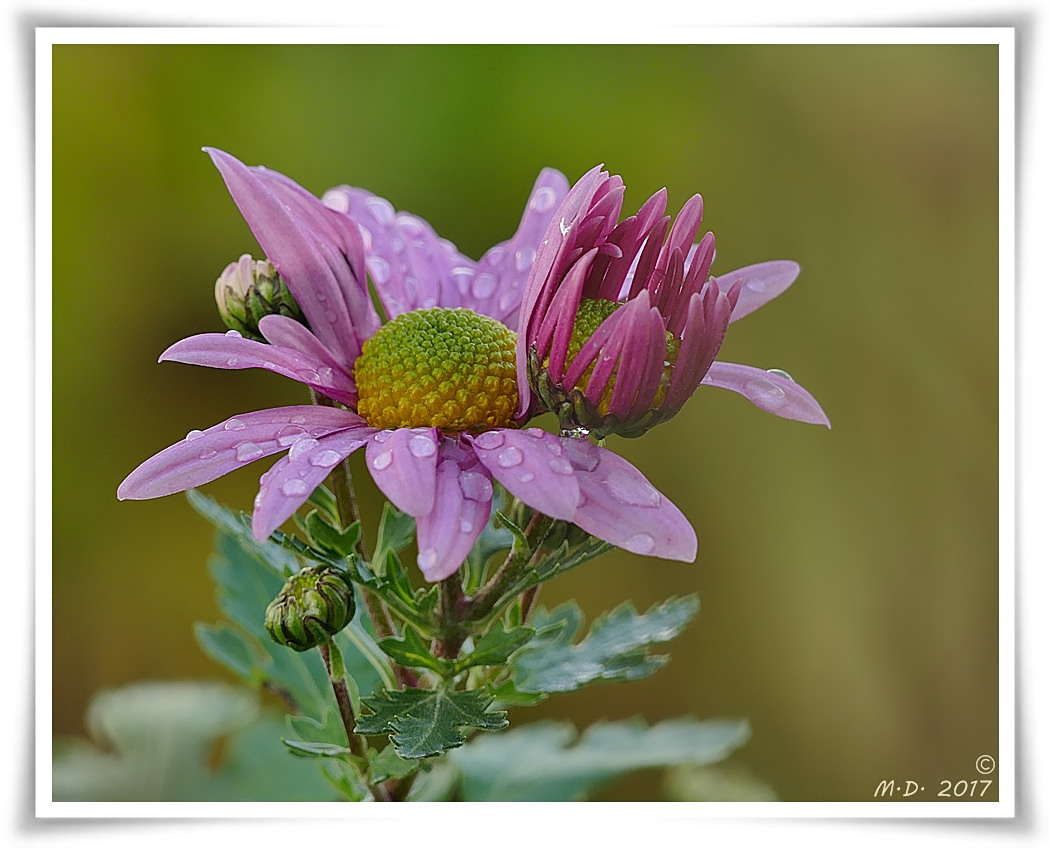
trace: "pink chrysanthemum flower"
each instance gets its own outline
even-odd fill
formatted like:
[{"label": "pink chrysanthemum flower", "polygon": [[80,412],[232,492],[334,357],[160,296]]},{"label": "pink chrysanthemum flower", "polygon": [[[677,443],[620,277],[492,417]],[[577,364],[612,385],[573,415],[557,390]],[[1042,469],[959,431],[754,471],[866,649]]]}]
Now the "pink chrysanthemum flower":
[{"label": "pink chrysanthemum flower", "polygon": [[[557,211],[540,246],[524,295],[518,344],[518,377],[530,383],[545,406],[558,415],[564,427],[583,427],[599,438],[612,433],[635,437],[676,414],[701,383],[736,391],[764,410],[785,418],[830,426],[817,401],[785,373],[715,361],[729,325],[783,292],[798,277],[799,265],[789,261],[766,262],[712,277],[715,239],[709,231],[695,245],[704,206],[698,194],[687,200],[672,227],[666,210],[666,189],[658,191],[632,216],[620,221],[624,190],[623,180],[596,167],[577,181]],[[535,399],[522,393],[519,412],[526,413]]]},{"label": "pink chrysanthemum flower", "polygon": [[[208,150],[268,259],[291,291],[309,326],[284,315],[267,315],[257,325],[268,345],[232,333],[196,335],[174,344],[160,358],[226,369],[263,368],[295,379],[347,408],[303,405],[245,413],[188,436],[140,465],[117,489],[120,499],[154,498],[199,486],[255,460],[287,451],[262,477],[252,517],[253,535],[262,540],[295,512],[338,463],[363,446],[370,475],[393,504],[417,519],[418,567],[428,580],[440,580],[456,572],[490,518],[494,480],[525,504],[553,518],[573,522],[592,535],[633,552],[688,561],[695,559],[697,537],[685,517],[627,461],[585,440],[561,438],[535,428],[517,429],[528,420],[515,413],[520,395],[514,337],[524,285],[542,237],[569,188],[565,176],[549,168],[540,173],[516,235],[473,263],[418,218],[394,211],[388,202],[356,188],[334,188],[322,202],[288,178],[263,168],[249,168],[225,152]],[[370,272],[390,322],[383,326],[369,298],[364,267]]]}]

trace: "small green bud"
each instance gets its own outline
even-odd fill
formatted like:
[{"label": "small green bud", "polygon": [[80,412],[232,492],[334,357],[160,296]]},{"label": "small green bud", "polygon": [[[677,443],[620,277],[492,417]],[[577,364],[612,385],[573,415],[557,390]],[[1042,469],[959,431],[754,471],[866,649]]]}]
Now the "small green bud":
[{"label": "small green bud", "polygon": [[267,607],[265,615],[265,628],[274,641],[299,651],[304,651],[330,641],[331,637],[349,624],[355,613],[353,586],[344,572],[332,566],[319,566],[303,569],[290,577],[274,600]]},{"label": "small green bud", "polygon": [[246,253],[225,269],[216,282],[215,296],[220,316],[224,324],[230,329],[235,330],[245,337],[264,342],[257,323],[264,317],[273,314],[284,315],[306,325],[306,321],[285,282],[267,260],[254,260]]}]

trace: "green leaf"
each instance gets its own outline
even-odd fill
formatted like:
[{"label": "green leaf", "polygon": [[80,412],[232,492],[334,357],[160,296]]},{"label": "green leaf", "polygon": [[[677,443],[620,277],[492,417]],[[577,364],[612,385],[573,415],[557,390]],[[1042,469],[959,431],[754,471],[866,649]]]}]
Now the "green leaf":
[{"label": "green leaf", "polygon": [[436,657],[432,654],[430,648],[413,627],[405,626],[402,639],[391,637],[383,639],[378,642],[383,651],[401,666],[412,668],[427,668],[445,676],[452,671],[452,664],[447,660]]},{"label": "green leaf", "polygon": [[335,744],[323,742],[303,742],[282,738],[282,742],[290,751],[293,755],[308,758],[342,758],[352,753],[349,748]]},{"label": "green leaf", "polygon": [[[250,529],[250,517],[242,513],[238,515],[210,498],[194,490],[190,490],[185,493],[191,505],[198,513],[226,535],[236,540],[247,553],[255,557],[278,576],[286,577],[302,568],[304,556],[298,556],[272,539],[260,542],[255,539]],[[308,548],[303,554],[308,554]]]},{"label": "green leaf", "polygon": [[[327,672],[317,651],[296,652],[275,644],[264,629],[265,609],[284,585],[283,568],[288,567],[288,550],[272,542],[262,546],[254,540],[248,528],[233,513],[196,493],[191,493],[194,504],[223,531],[218,540],[217,552],[209,563],[209,570],[215,582],[218,606],[225,620],[214,625],[198,623],[194,632],[203,651],[249,684],[262,686],[277,693],[297,711],[318,717],[333,700]],[[345,662],[348,674],[363,693],[370,693],[379,688],[380,680],[375,668],[344,632],[334,638]]]},{"label": "green leaf", "polygon": [[345,558],[353,555],[361,534],[361,527],[360,522],[355,522],[344,531],[337,528],[327,522],[318,510],[312,510],[305,519],[305,527],[315,547],[334,556]]},{"label": "green leaf", "polygon": [[595,724],[578,737],[575,728],[567,723],[540,722],[489,737],[478,737],[448,756],[461,775],[461,798],[468,801],[536,801],[577,800],[613,778],[636,770],[685,764],[705,765],[720,761],[744,744],[751,734],[746,720],[723,719],[704,721],[676,719],[649,726],[639,719],[629,721]]},{"label": "green leaf", "polygon": [[527,643],[535,636],[536,631],[530,627],[520,626],[506,630],[501,619],[486,633],[478,639],[471,653],[459,659],[455,665],[456,673],[473,666],[482,666],[501,665],[507,662],[510,656]]},{"label": "green leaf", "polygon": [[288,729],[294,733],[300,741],[311,743],[328,743],[341,746],[346,744],[346,734],[336,709],[332,707],[326,707],[319,720],[309,716],[297,715],[286,715],[286,722]]},{"label": "green leaf", "polygon": [[522,692],[515,687],[512,680],[508,680],[499,684],[488,684],[486,688],[494,698],[493,706],[498,709],[519,706],[534,706],[549,697],[546,693]]},{"label": "green leaf", "polygon": [[415,521],[413,517],[398,510],[388,502],[384,504],[377,535],[375,562],[385,564],[387,554],[391,551],[399,553],[410,545],[415,535]]},{"label": "green leaf", "polygon": [[664,665],[670,658],[647,653],[650,646],[670,640],[678,634],[698,611],[698,599],[694,596],[672,598],[639,615],[631,603],[627,602],[595,620],[588,635],[577,644],[571,643],[582,621],[582,614],[574,601],[563,604],[551,611],[538,610],[533,623],[539,630],[556,627],[541,634],[516,654],[512,662],[514,683],[521,692],[570,692],[597,680],[635,680],[652,674]]},{"label": "green leaf", "polygon": [[373,757],[370,768],[370,776],[373,785],[392,779],[401,779],[416,771],[420,765],[420,761],[405,759],[397,754],[395,747],[391,744]]},{"label": "green leaf", "polygon": [[95,744],[83,739],[55,740],[52,771],[54,801],[177,801],[334,800],[334,795],[313,765],[291,761],[279,741],[281,721],[271,714],[260,715],[256,696],[247,690],[216,683],[180,682],[149,682],[97,693],[88,707],[87,726]]},{"label": "green leaf", "polygon": [[355,731],[364,735],[389,734],[397,753],[404,758],[417,759],[434,755],[463,744],[466,738],[459,728],[467,727],[488,730],[498,730],[507,725],[504,712],[488,711],[492,698],[481,690],[455,691],[445,689],[425,690],[408,688],[400,690],[384,690],[377,695],[363,699],[364,705],[372,710],[372,714],[359,717]]}]

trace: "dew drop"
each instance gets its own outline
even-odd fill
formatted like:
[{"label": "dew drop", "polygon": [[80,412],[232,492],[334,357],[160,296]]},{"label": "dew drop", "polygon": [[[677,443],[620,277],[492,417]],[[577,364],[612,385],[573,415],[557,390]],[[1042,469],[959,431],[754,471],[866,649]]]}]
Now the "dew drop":
[{"label": "dew drop", "polygon": [[523,462],[523,454],[516,446],[509,446],[499,453],[496,460],[499,467],[508,468],[518,466]]},{"label": "dew drop", "polygon": [[317,291],[315,294],[316,298],[319,302],[323,302],[327,300],[327,295],[322,291]]},{"label": "dew drop", "polygon": [[756,378],[745,383],[746,395],[756,404],[765,408],[779,408],[785,403],[786,395],[782,389],[770,380],[766,378]]},{"label": "dew drop", "polygon": [[274,363],[269,361],[264,361],[262,367],[266,369],[275,369],[276,367]]},{"label": "dew drop", "polygon": [[657,507],[661,501],[661,494],[646,481],[614,468],[602,481],[616,500],[625,505],[649,508]]},{"label": "dew drop", "polygon": [[765,281],[761,279],[754,279],[746,282],[745,287],[751,291],[758,294],[764,293],[767,289],[767,285]]},{"label": "dew drop", "polygon": [[228,431],[232,431],[244,429],[246,425],[243,422],[236,418],[230,418],[223,426],[224,429]]},{"label": "dew drop", "polygon": [[403,240],[397,237],[392,237],[390,243],[395,253],[400,254],[404,252],[405,245]]},{"label": "dew drop", "polygon": [[192,441],[203,436],[203,432],[197,428],[193,430],[189,431],[185,437],[185,441]]},{"label": "dew drop", "polygon": [[375,442],[380,444],[385,443],[388,439],[392,437],[394,431],[390,430],[384,430],[375,434],[373,438]]},{"label": "dew drop", "polygon": [[290,423],[295,424],[300,424],[304,423],[308,419],[303,415],[296,415],[289,419]]},{"label": "dew drop", "polygon": [[242,334],[238,331],[234,329],[229,329],[231,330],[226,331],[225,336],[233,338],[241,338]]},{"label": "dew drop", "polygon": [[304,454],[316,448],[319,444],[316,439],[302,437],[295,441],[291,446],[288,455],[289,460],[294,461]]},{"label": "dew drop", "polygon": [[768,373],[787,379],[791,382],[795,382],[791,375],[787,372],[785,370],[773,368],[774,369],[767,369]]},{"label": "dew drop", "polygon": [[380,471],[385,469],[390,466],[393,460],[393,456],[391,451],[387,450],[376,455],[372,460],[372,466],[375,470]]},{"label": "dew drop", "polygon": [[206,451],[200,454],[200,459],[205,460],[213,458],[217,455],[217,451],[212,450]]},{"label": "dew drop", "polygon": [[491,296],[497,287],[498,281],[495,275],[486,272],[477,275],[473,280],[471,286],[471,291],[474,297],[481,299],[485,299]]},{"label": "dew drop", "polygon": [[372,257],[368,263],[368,269],[376,285],[383,285],[390,279],[390,267],[388,262],[384,259],[380,257]]},{"label": "dew drop", "polygon": [[304,495],[309,492],[309,487],[302,479],[291,479],[284,482],[281,487],[281,492],[286,496],[291,497]]},{"label": "dew drop", "polygon": [[325,366],[320,368],[317,373],[320,380],[329,383],[332,381],[333,373],[333,369]]},{"label": "dew drop", "polygon": [[436,453],[436,446],[430,437],[422,435],[416,435],[411,437],[408,444],[409,450],[414,457],[421,458],[432,456]]},{"label": "dew drop", "polygon": [[384,225],[388,225],[394,222],[394,211],[392,206],[389,202],[382,198],[372,196],[365,201],[366,206],[377,221]]},{"label": "dew drop", "polygon": [[373,244],[373,237],[371,231],[359,223],[358,228],[360,232],[365,250],[370,252]]},{"label": "dew drop", "polygon": [[505,247],[497,246],[490,249],[484,256],[485,264],[490,267],[499,265],[502,261],[505,254]]},{"label": "dew drop", "polygon": [[490,480],[483,474],[476,472],[464,472],[459,477],[459,484],[464,497],[470,500],[480,502],[488,502],[492,496],[492,485]]},{"label": "dew drop", "polygon": [[459,523],[459,528],[462,533],[468,533],[472,532],[474,526],[472,522],[466,518],[462,518]]},{"label": "dew drop", "polygon": [[550,210],[556,202],[556,193],[551,187],[544,187],[537,191],[530,204],[532,209],[539,212],[545,212]]},{"label": "dew drop", "polygon": [[650,554],[655,548],[655,541],[654,537],[647,533],[642,532],[633,535],[624,541],[622,547],[629,551],[639,554]]},{"label": "dew drop", "polygon": [[504,311],[508,311],[520,301],[520,293],[513,289],[507,289],[500,295],[498,303],[500,309]]},{"label": "dew drop", "polygon": [[570,462],[563,458],[556,458],[551,460],[550,460],[548,464],[551,470],[558,474],[565,475],[569,475],[573,473],[573,470]]},{"label": "dew drop", "polygon": [[524,248],[516,252],[515,257],[515,265],[518,271],[523,272],[529,269],[532,265],[536,256],[536,251],[531,248]]},{"label": "dew drop", "polygon": [[528,483],[533,480],[535,475],[531,472],[526,472],[520,476],[520,482],[524,483]]},{"label": "dew drop", "polygon": [[226,362],[227,366],[231,368],[235,367],[238,364],[239,360],[237,357],[229,357]]},{"label": "dew drop", "polygon": [[239,444],[236,448],[236,457],[239,462],[248,462],[263,456],[266,452],[258,445],[250,441]]},{"label": "dew drop", "polygon": [[437,562],[437,550],[431,547],[419,552],[417,559],[418,567],[425,573],[433,569]]},{"label": "dew drop", "polygon": [[309,369],[305,369],[299,372],[299,376],[307,383],[315,382],[319,382],[319,374],[315,371]]},{"label": "dew drop", "polygon": [[312,465],[316,467],[331,467],[335,465],[340,461],[341,457],[339,453],[335,451],[326,449],[311,454],[308,461]]},{"label": "dew drop", "polygon": [[479,434],[474,440],[474,444],[482,449],[487,450],[495,449],[502,446],[505,441],[504,435],[498,431],[492,430]]}]

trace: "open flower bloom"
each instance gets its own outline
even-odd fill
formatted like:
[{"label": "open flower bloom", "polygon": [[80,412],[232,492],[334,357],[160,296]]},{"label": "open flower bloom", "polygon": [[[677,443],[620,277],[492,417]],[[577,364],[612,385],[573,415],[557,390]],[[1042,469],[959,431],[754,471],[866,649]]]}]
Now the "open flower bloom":
[{"label": "open flower bloom", "polygon": [[[694,245],[704,209],[700,195],[688,199],[671,227],[666,210],[666,189],[655,193],[636,214],[620,221],[624,190],[623,180],[596,167],[575,184],[553,217],[530,274],[522,308],[518,346],[519,381],[528,381],[546,407],[558,415],[564,427],[581,427],[600,437],[613,433],[634,437],[676,414],[701,383],[737,391],[764,410],[785,418],[830,426],[818,403],[785,373],[714,361],[729,326],[784,291],[798,277],[799,265],[789,261],[764,262],[714,277],[708,275],[714,258],[715,237],[709,231]],[[519,412],[526,413],[534,400],[522,393]]]},{"label": "open flower bloom", "polygon": [[[174,344],[160,358],[226,369],[263,368],[297,380],[346,407],[303,405],[240,414],[203,431],[196,430],[136,468],[117,490],[121,500],[158,497],[202,485],[254,460],[285,453],[262,477],[253,512],[253,535],[262,540],[291,516],[338,463],[363,446],[372,479],[395,506],[416,518],[420,569],[429,581],[442,579],[457,571],[490,517],[494,480],[530,507],[554,518],[573,522],[594,536],[637,553],[690,561],[696,554],[696,535],[684,516],[627,461],[585,440],[561,438],[536,428],[519,429],[515,326],[525,282],[541,238],[569,187],[562,173],[547,169],[538,178],[517,233],[475,263],[460,254],[424,222],[359,189],[341,187],[326,194],[327,205],[284,176],[262,168],[249,168],[225,152],[209,150],[233,197],[266,254],[291,291],[309,326],[279,314],[261,318],[258,329],[269,344],[242,338],[236,332],[197,335]],[[364,267],[368,267],[390,322],[382,326],[368,295]]]}]

